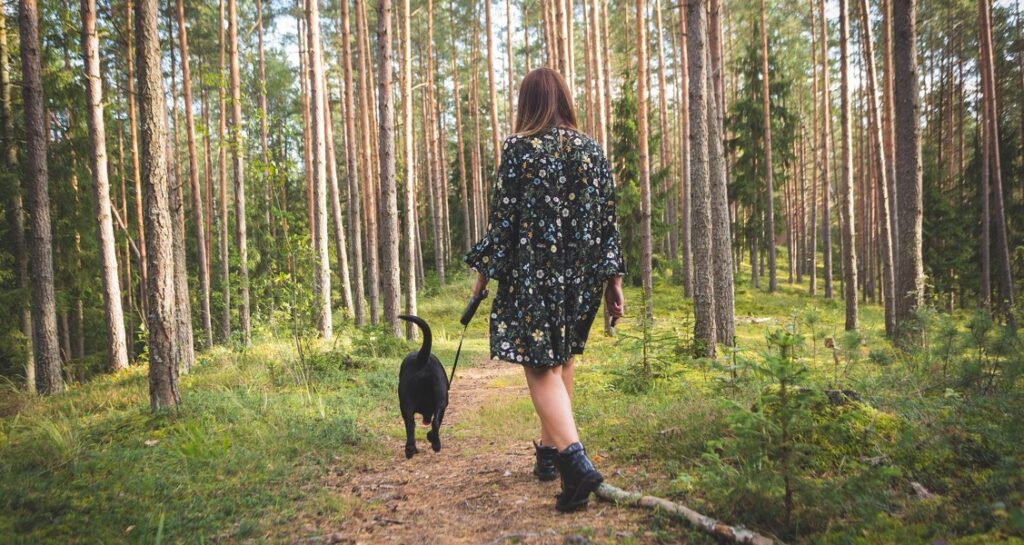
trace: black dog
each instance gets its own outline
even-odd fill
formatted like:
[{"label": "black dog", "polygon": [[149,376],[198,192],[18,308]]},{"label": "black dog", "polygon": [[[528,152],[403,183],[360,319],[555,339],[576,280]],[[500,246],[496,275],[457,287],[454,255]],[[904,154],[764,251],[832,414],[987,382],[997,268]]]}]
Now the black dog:
[{"label": "black dog", "polygon": [[438,358],[431,354],[432,335],[428,324],[417,316],[402,315],[398,317],[416,325],[422,330],[423,342],[420,350],[408,353],[401,364],[398,390],[401,413],[405,424],[407,437],[405,449],[405,454],[407,459],[419,452],[415,443],[415,412],[422,416],[424,424],[431,424],[432,430],[426,434],[434,452],[441,450],[439,431],[448,403],[449,380]]}]

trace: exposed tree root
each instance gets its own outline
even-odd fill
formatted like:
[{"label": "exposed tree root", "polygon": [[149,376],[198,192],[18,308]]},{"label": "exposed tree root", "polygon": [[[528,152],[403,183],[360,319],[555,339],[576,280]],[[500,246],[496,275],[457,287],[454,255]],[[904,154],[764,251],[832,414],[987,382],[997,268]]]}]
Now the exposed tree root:
[{"label": "exposed tree root", "polygon": [[661,509],[669,513],[683,518],[695,528],[723,540],[734,543],[754,545],[773,545],[773,540],[747,529],[731,526],[723,522],[699,513],[683,505],[661,498],[625,491],[615,486],[604,483],[598,489],[596,493],[599,498],[619,504],[649,508],[653,510]]}]

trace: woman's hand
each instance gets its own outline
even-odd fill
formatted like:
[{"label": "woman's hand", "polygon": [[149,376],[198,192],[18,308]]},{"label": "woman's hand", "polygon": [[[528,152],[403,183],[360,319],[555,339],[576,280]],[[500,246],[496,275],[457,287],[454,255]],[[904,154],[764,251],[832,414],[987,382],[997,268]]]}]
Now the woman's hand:
[{"label": "woman's hand", "polygon": [[471,295],[474,297],[478,296],[485,288],[488,282],[488,277],[483,274],[478,272],[472,288]]},{"label": "woman's hand", "polygon": [[607,312],[611,318],[610,326],[615,327],[617,323],[624,315],[624,295],[622,287],[622,276],[618,276],[608,279],[606,285],[604,295]]}]

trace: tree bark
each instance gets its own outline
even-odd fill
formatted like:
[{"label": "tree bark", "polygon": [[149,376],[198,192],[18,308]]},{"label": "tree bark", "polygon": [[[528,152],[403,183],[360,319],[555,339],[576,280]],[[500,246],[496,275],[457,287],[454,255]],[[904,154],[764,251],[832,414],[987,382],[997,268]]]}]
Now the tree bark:
[{"label": "tree bark", "polygon": [[94,212],[97,224],[98,249],[101,272],[101,283],[107,334],[107,364],[111,370],[116,371],[126,368],[128,363],[120,284],[114,233],[111,216],[111,207],[102,99],[102,78],[100,67],[98,37],[96,31],[96,0],[81,0],[82,29],[81,37],[87,99],[87,118],[90,140],[90,167],[92,172],[94,199]]},{"label": "tree bark", "polygon": [[[18,156],[13,117],[11,91],[12,87],[8,59],[9,54],[6,18],[4,12],[0,9],[0,95],[3,135],[3,165],[7,172],[18,172]],[[25,217],[19,176],[11,176],[13,186],[7,189],[9,201],[8,217],[17,271],[17,284],[22,293],[31,293],[29,274],[29,258],[26,246]],[[32,316],[31,305],[24,302],[18,305],[21,332],[29,342],[26,358],[24,362],[26,389],[34,394],[36,385],[34,351],[31,346],[32,332]]]},{"label": "tree bark", "polygon": [[27,211],[29,219],[28,247],[32,273],[30,277],[31,287],[32,340],[36,377],[36,391],[43,394],[61,393],[64,388],[57,330],[48,181],[47,144],[44,115],[45,104],[41,76],[38,6],[35,0],[19,0],[20,51],[22,66],[22,91],[25,120],[26,150],[25,176],[27,192]]},{"label": "tree bark", "polygon": [[888,188],[888,170],[887,155],[884,149],[884,136],[877,90],[877,76],[875,67],[873,43],[869,15],[869,8],[867,0],[860,0],[862,38],[864,50],[865,67],[867,74],[866,80],[871,134],[869,140],[873,150],[877,192],[877,207],[880,217],[877,221],[879,232],[879,248],[882,272],[882,291],[885,319],[885,330],[888,337],[894,333],[895,301],[893,258],[890,200]]},{"label": "tree bark", "polygon": [[768,40],[766,18],[765,0],[760,0],[761,65],[762,71],[763,116],[763,133],[765,148],[766,218],[767,216],[766,235],[768,250],[769,292],[774,293],[778,289],[776,259],[774,199],[774,184],[772,151],[771,108],[768,62]]},{"label": "tree bark", "polygon": [[230,60],[230,82],[232,101],[232,124],[231,122],[234,195],[236,222],[236,242],[239,254],[239,286],[241,299],[240,312],[240,325],[243,335],[242,340],[244,344],[249,345],[251,336],[249,280],[247,241],[246,196],[244,170],[244,150],[242,136],[239,53],[237,6],[236,0],[228,0],[228,36]]},{"label": "tree bark", "polygon": [[828,26],[825,14],[825,0],[819,0],[819,14],[822,76],[822,101],[821,112],[822,118],[820,147],[821,151],[822,215],[822,231],[824,275],[824,297],[830,299],[833,295],[833,276],[830,201],[831,188],[830,175],[831,107],[828,56]]},{"label": "tree bark", "polygon": [[841,80],[841,147],[842,177],[840,190],[842,194],[841,205],[841,215],[843,246],[843,265],[845,308],[845,330],[850,331],[858,328],[858,299],[857,295],[858,279],[854,196],[854,185],[851,106],[849,9],[847,0],[839,0],[840,40],[841,60],[840,64]]},{"label": "tree bark", "polygon": [[[404,222],[405,254],[406,267],[405,274],[405,294],[406,298],[405,311],[406,315],[417,315],[417,286],[416,263],[417,259],[416,228],[416,193],[413,133],[411,34],[411,17],[410,0],[401,0],[402,8],[400,16],[402,29],[401,42],[401,87],[403,143],[403,157],[405,196]],[[410,340],[415,339],[418,328],[410,322],[406,322],[405,337]],[[425,143],[429,142],[429,123],[423,123]],[[435,228],[435,253],[439,252],[437,235],[439,231]],[[433,194],[433,182],[428,175],[428,184]],[[435,224],[437,219],[436,202],[433,207]]]},{"label": "tree bark", "polygon": [[361,65],[359,82],[360,86],[361,133],[363,138],[362,153],[366,187],[362,193],[364,198],[363,210],[366,225],[365,252],[367,267],[370,315],[370,322],[375,325],[380,321],[380,250],[378,242],[378,221],[379,211],[376,198],[379,191],[378,183],[373,180],[377,173],[374,164],[374,149],[372,139],[374,132],[374,126],[371,122],[372,106],[372,78],[368,36],[369,30],[366,23],[365,0],[355,0],[358,53]]},{"label": "tree bark", "polygon": [[341,201],[341,191],[338,179],[338,169],[336,155],[335,140],[333,130],[333,115],[330,103],[330,96],[325,79],[321,84],[324,90],[325,134],[328,188],[333,222],[338,269],[342,300],[342,306],[347,316],[352,310],[352,295],[349,268],[347,236],[345,225],[345,217],[342,210]]},{"label": "tree bark", "polygon": [[359,162],[357,153],[354,92],[353,91],[352,58],[348,0],[341,0],[342,54],[344,82],[344,89],[346,160],[347,183],[349,194],[348,198],[349,230],[352,236],[353,262],[353,271],[355,280],[353,305],[356,325],[361,327],[366,323],[362,242],[362,227],[359,170]]},{"label": "tree bark", "polygon": [[455,112],[458,160],[459,164],[459,185],[464,228],[464,240],[463,251],[468,253],[471,248],[473,242],[477,240],[477,233],[475,227],[475,220],[470,211],[470,192],[468,188],[468,179],[467,175],[463,135],[462,110],[462,100],[459,83],[460,79],[458,67],[458,57],[455,45],[455,33],[451,32],[451,64],[453,88],[453,108]]},{"label": "tree bark", "polygon": [[144,221],[138,137],[138,127],[136,111],[137,92],[135,92],[136,80],[134,67],[135,63],[135,46],[133,36],[133,0],[126,0],[125,5],[126,31],[126,59],[128,110],[128,120],[133,167],[133,180],[135,196],[136,233],[140,255],[140,268],[139,299],[143,316],[148,315],[148,266],[146,236]]},{"label": "tree bark", "polygon": [[384,319],[393,335],[398,336],[402,333],[398,317],[401,296],[398,234],[399,236],[393,129],[394,108],[391,87],[391,64],[392,60],[391,37],[391,0],[377,0],[378,94],[379,148],[381,199],[379,214],[381,221],[381,285],[383,296],[383,311]]},{"label": "tree bark", "polygon": [[333,327],[331,307],[331,286],[329,254],[327,199],[327,159],[326,122],[327,118],[323,68],[321,52],[320,22],[318,0],[305,0],[308,79],[310,92],[311,146],[314,209],[312,231],[314,258],[313,284],[315,316],[319,333],[325,339],[332,339]]},{"label": "tree bark", "polygon": [[716,350],[715,295],[713,280],[713,265],[711,193],[709,171],[708,98],[706,1],[702,0],[686,0],[686,27],[688,68],[690,163],[690,199],[692,211],[694,274],[694,338],[698,356],[714,357]]},{"label": "tree bark", "polygon": [[646,18],[644,11],[645,0],[636,0],[637,94],[637,117],[639,157],[639,179],[641,198],[640,208],[641,232],[641,266],[642,284],[646,303],[645,316],[649,319],[653,318],[653,300],[652,239],[651,225],[652,213],[648,140],[647,58]]},{"label": "tree bark", "polygon": [[684,296],[693,297],[693,259],[691,229],[692,222],[691,211],[690,184],[691,178],[689,124],[689,81],[688,56],[689,38],[687,31],[687,9],[681,5],[679,12],[680,34],[679,49],[680,64],[679,69],[679,85],[682,89],[679,107],[680,125],[680,201],[680,243]]},{"label": "tree bark", "polygon": [[920,136],[917,123],[919,107],[916,55],[916,0],[893,0],[893,96],[895,100],[894,131],[896,135],[895,155],[897,182],[897,205],[899,216],[899,265],[897,271],[896,291],[897,295],[896,322],[898,335],[905,339],[913,337],[912,317],[915,312],[923,303],[924,287],[922,248],[922,192]]},{"label": "tree bark", "polygon": [[225,11],[225,0],[220,0],[219,5],[219,76],[218,90],[219,96],[218,161],[219,224],[218,245],[221,273],[222,307],[221,330],[225,342],[230,341],[231,333],[231,296],[230,273],[230,253],[229,244],[227,184],[227,157],[226,134],[227,126],[226,93],[224,82],[224,75],[227,67],[226,60],[226,39],[224,27]]},{"label": "tree bark", "polygon": [[180,402],[178,387],[178,351],[176,347],[176,330],[175,275],[173,249],[173,218],[170,210],[167,161],[166,111],[161,67],[157,0],[139,0],[135,8],[138,94],[141,141],[141,166],[148,250],[149,286],[148,342],[150,366],[149,375],[150,402],[153,410],[177,406]]},{"label": "tree bark", "polygon": [[[726,160],[724,148],[724,130],[723,117],[719,114],[720,101],[712,97],[707,101],[708,135],[708,164],[711,199],[712,231],[712,254],[714,289],[715,320],[716,324],[715,333],[718,343],[728,346],[735,345],[734,272],[732,257],[732,244],[727,187]],[[713,89],[717,71],[723,70],[723,65],[714,63],[713,58],[709,53],[708,60],[709,64],[707,89]]]},{"label": "tree bark", "polygon": [[195,124],[192,106],[193,102],[187,32],[185,23],[184,0],[177,0],[176,2],[183,83],[182,85],[185,104],[186,129],[189,158],[189,185],[192,196],[193,215],[196,223],[196,234],[197,240],[196,251],[199,269],[201,317],[206,346],[212,346],[212,326],[210,308],[209,264],[206,249],[204,210],[200,185],[195,133]]}]

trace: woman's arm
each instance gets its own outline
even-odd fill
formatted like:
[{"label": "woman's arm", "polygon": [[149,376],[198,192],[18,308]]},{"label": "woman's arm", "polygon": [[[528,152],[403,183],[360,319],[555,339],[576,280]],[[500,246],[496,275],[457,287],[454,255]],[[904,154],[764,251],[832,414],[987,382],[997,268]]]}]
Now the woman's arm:
[{"label": "woman's arm", "polygon": [[498,173],[493,189],[487,229],[484,235],[463,259],[469,267],[486,277],[482,285],[486,285],[486,278],[494,278],[502,282],[509,273],[514,253],[516,227],[518,222],[519,186],[516,152],[511,139],[507,139],[503,147],[502,158]]}]

